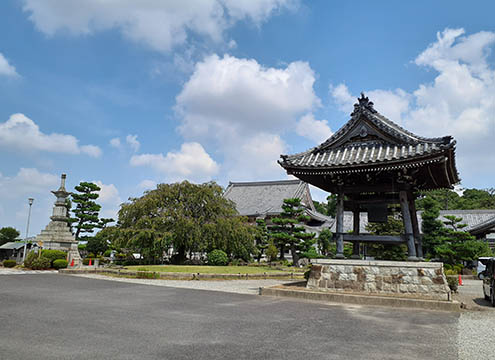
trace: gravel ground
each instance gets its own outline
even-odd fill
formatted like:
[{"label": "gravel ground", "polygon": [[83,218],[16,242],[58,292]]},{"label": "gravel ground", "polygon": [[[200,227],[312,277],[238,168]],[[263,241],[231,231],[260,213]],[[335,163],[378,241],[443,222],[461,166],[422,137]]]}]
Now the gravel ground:
[{"label": "gravel ground", "polygon": [[8,268],[0,267],[0,275],[12,275],[33,274],[42,274],[55,273],[59,274],[57,270],[27,270],[12,268]]},{"label": "gravel ground", "polygon": [[486,300],[484,300],[482,289],[482,282],[478,280],[463,280],[463,286],[459,286],[458,293],[456,299],[464,303],[467,307],[467,311],[463,311],[460,315],[458,323],[458,340],[459,360],[484,359],[491,359],[495,353],[495,343],[493,337],[493,333],[495,329],[495,308],[492,308]]},{"label": "gravel ground", "polygon": [[149,285],[170,287],[203,290],[217,291],[233,293],[248,294],[259,294],[259,287],[269,286],[289,283],[291,280],[275,280],[271,279],[267,280],[220,280],[210,281],[178,280],[166,280],[144,279],[121,278],[92,274],[79,274],[77,275],[71,274],[71,276],[76,276],[97,279],[116,281]]}]

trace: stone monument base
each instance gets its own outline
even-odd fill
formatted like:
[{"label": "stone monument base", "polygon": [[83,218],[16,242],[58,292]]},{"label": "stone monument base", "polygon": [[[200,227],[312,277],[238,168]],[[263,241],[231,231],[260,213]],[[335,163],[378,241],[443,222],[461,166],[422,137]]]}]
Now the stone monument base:
[{"label": "stone monument base", "polygon": [[370,261],[366,260],[340,260],[314,259],[312,267],[306,287],[310,289],[332,292],[342,292],[372,295],[389,295],[415,298],[439,300],[451,300],[450,289],[443,271],[443,263],[425,262]]}]

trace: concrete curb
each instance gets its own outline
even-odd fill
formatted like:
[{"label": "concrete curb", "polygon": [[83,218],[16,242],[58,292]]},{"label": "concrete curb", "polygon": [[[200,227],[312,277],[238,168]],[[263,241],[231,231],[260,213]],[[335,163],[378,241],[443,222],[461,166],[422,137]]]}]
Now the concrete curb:
[{"label": "concrete curb", "polygon": [[213,274],[191,273],[154,272],[146,272],[125,270],[98,268],[92,268],[80,269],[60,269],[58,273],[65,274],[93,274],[110,275],[124,277],[137,277],[139,272],[149,276],[143,276],[143,278],[150,279],[173,280],[242,280],[277,279],[303,279],[303,273],[276,273],[272,274],[268,273],[258,274]]},{"label": "concrete curb", "polygon": [[446,301],[416,299],[378,296],[355,295],[350,294],[310,291],[306,290],[296,290],[277,287],[262,287],[260,290],[260,295],[265,296],[284,297],[304,300],[347,304],[360,305],[369,305],[390,307],[409,308],[432,310],[449,311],[459,312],[461,309],[461,303],[454,301],[450,302]]}]

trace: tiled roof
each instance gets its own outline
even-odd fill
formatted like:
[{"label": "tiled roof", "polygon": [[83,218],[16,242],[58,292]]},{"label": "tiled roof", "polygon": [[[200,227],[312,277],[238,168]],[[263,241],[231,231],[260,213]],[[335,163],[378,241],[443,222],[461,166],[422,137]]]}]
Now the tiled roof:
[{"label": "tiled roof", "polygon": [[399,161],[417,158],[439,153],[452,145],[445,145],[434,143],[428,143],[425,142],[414,145],[399,145],[379,143],[369,144],[358,144],[315,152],[311,151],[294,155],[288,157],[284,164],[297,167],[312,168],[343,167],[349,165],[369,164]]},{"label": "tiled roof", "polygon": [[22,242],[8,242],[0,246],[0,249],[5,250],[17,250],[24,247],[24,243]]},{"label": "tiled roof", "polygon": [[400,167],[411,167],[420,166],[425,163],[440,161],[445,161],[445,155],[447,151],[454,151],[456,142],[449,136],[437,138],[427,138],[416,135],[406,130],[377,112],[373,107],[373,103],[362,95],[349,121],[331,137],[320,145],[307,151],[292,155],[281,155],[280,165],[290,172],[297,174],[299,170],[322,170],[321,174],[325,174],[324,170],[348,172],[352,169],[367,167],[372,167],[379,170]]},{"label": "tiled roof", "polygon": [[304,205],[314,210],[314,206],[312,202],[308,184],[300,180],[283,180],[279,181],[249,182],[230,182],[224,194],[224,197],[234,202],[240,215],[247,216],[270,215],[280,214],[282,211],[283,200],[287,198],[300,198]]}]

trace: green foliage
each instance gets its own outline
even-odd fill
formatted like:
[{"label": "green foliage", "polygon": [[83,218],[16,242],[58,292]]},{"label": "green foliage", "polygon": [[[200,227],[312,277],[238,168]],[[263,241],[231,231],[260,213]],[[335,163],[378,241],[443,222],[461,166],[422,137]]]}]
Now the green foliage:
[{"label": "green foliage", "polygon": [[58,270],[59,269],[67,268],[69,262],[64,259],[57,259],[53,261],[52,266],[53,268]]},{"label": "green foliage", "polygon": [[299,198],[284,199],[282,207],[282,212],[279,217],[273,218],[272,221],[275,225],[271,226],[269,230],[271,237],[280,249],[282,256],[287,245],[290,248],[294,265],[297,266],[300,252],[307,251],[314,243],[315,234],[305,232],[305,228],[299,225],[310,220],[309,216],[304,215],[304,209]]},{"label": "green foliage", "polygon": [[15,267],[17,263],[16,264],[16,260],[4,260],[3,262],[3,266],[7,268],[11,268]]},{"label": "green foliage", "polygon": [[458,278],[454,276],[448,276],[446,277],[448,285],[452,292],[457,292],[459,283],[458,280]]},{"label": "green foliage", "polygon": [[108,249],[110,244],[116,242],[120,234],[118,228],[114,226],[110,226],[112,227],[107,227],[98,232],[94,237],[89,237],[86,246],[86,250],[91,253],[98,254],[103,254]]},{"label": "green foliage", "polygon": [[437,258],[438,255],[436,251],[436,247],[440,245],[442,241],[441,237],[443,233],[443,224],[438,218],[440,213],[439,212],[438,202],[432,198],[426,197],[423,202],[423,206],[424,210],[421,215],[422,217],[423,248],[423,252],[430,258]]},{"label": "green foliage", "polygon": [[42,256],[40,257],[36,257],[32,262],[30,268],[34,270],[42,270],[49,269],[51,266],[51,260]]},{"label": "green foliage", "polygon": [[257,230],[255,234],[256,254],[257,259],[258,263],[259,263],[263,254],[267,248],[269,244],[269,233],[264,219],[257,219],[256,222],[256,228]]},{"label": "green foliage", "polygon": [[226,253],[224,251],[220,250],[213,250],[207,256],[209,265],[218,266],[224,266],[228,264],[228,257]]},{"label": "green foliage", "polygon": [[137,271],[137,273],[136,277],[142,279],[158,279],[160,278],[160,274],[156,272],[141,271]]},{"label": "green foliage", "polygon": [[98,193],[101,189],[98,185],[88,182],[82,182],[74,188],[78,193],[71,193],[72,202],[77,206],[71,211],[74,213],[74,217],[69,220],[75,230],[75,237],[77,241],[89,238],[86,234],[92,234],[96,228],[104,228],[108,223],[113,221],[113,219],[99,219],[99,213],[101,206],[94,201],[100,197]]},{"label": "green foliage", "polygon": [[309,269],[304,272],[304,278],[307,282],[307,279],[308,281],[312,268],[310,263]]},{"label": "green foliage", "polygon": [[416,201],[416,207],[419,209],[425,209],[424,201],[427,199],[434,200],[438,208],[442,210],[467,209],[495,209],[495,189],[491,188],[486,190],[474,189],[465,189],[461,196],[454,191],[447,189],[441,189],[429,191],[422,194],[423,196]]},{"label": "green foliage", "polygon": [[107,249],[103,254],[104,257],[110,257],[112,252],[112,251],[111,249]]},{"label": "green foliage", "polygon": [[67,253],[65,251],[59,250],[55,250],[43,249],[41,253],[41,256],[49,260],[50,260],[50,265],[52,265],[54,261],[58,259],[63,259],[64,261],[67,257]]},{"label": "green foliage", "polygon": [[0,246],[8,242],[13,242],[20,235],[19,231],[12,227],[4,227],[0,229]]},{"label": "green foliage", "polygon": [[[407,260],[407,246],[400,244],[373,244],[368,246],[368,254],[379,260],[403,261]],[[371,234],[378,235],[401,235],[404,231],[404,227],[402,219],[392,216],[388,216],[386,223],[369,223],[366,228]]]},{"label": "green foliage", "polygon": [[251,254],[258,252],[254,244],[255,238],[258,232],[258,228],[249,225],[246,217],[226,217],[217,219],[216,222],[204,225],[202,238],[203,242],[200,250],[204,250],[207,252],[217,249],[224,251],[228,257],[236,259],[241,259],[247,262],[251,260]]},{"label": "green foliage", "polygon": [[82,251],[86,251],[87,245],[85,244],[78,244],[78,250]]},{"label": "green foliage", "polygon": [[314,259],[322,257],[318,254],[318,253],[316,249],[313,247],[312,247],[306,251],[300,254],[302,258]]},{"label": "green foliage", "polygon": [[321,254],[325,256],[329,253],[331,246],[333,238],[333,236],[332,232],[328,229],[323,229],[325,230],[322,230],[317,239],[318,248],[319,248]]},{"label": "green foliage", "polygon": [[[159,184],[155,190],[147,191],[141,198],[132,198],[129,203],[123,204],[119,212],[119,219],[121,234],[117,246],[134,249],[142,254],[150,261],[161,259],[163,252],[172,246],[176,252],[174,259],[180,263],[184,262],[188,253],[203,251],[214,248],[220,239],[224,250],[235,257],[248,257],[246,252],[254,247],[253,234],[244,227],[244,220],[234,219],[237,214],[233,203],[222,196],[223,190],[220,186],[213,182],[196,185],[185,181],[180,183],[170,184]],[[224,239],[216,235],[219,233],[228,234],[228,238]],[[250,237],[251,245],[246,244]],[[242,229],[235,228],[242,224]]]},{"label": "green foliage", "polygon": [[266,250],[266,254],[268,258],[270,263],[277,260],[278,250],[277,248],[272,241],[268,245]]},{"label": "green foliage", "polygon": [[317,212],[321,213],[321,214],[333,217],[337,216],[336,215],[336,214],[337,195],[332,194],[327,197],[327,202],[320,202],[313,200],[313,203]]},{"label": "green foliage", "polygon": [[33,261],[38,257],[38,253],[36,251],[32,250],[27,255],[24,261],[24,267],[29,268],[31,268],[32,264]]}]

